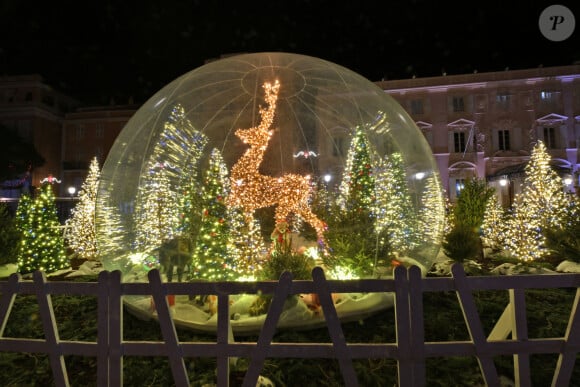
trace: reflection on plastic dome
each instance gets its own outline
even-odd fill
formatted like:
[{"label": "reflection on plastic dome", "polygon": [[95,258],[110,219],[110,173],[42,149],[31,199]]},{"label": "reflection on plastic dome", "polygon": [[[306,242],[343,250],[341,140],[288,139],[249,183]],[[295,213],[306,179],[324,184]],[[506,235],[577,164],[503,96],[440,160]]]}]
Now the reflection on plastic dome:
[{"label": "reflection on plastic dome", "polygon": [[97,208],[97,230],[101,260],[107,270],[122,270],[125,281],[146,280],[146,271],[158,267],[167,281],[277,279],[284,270],[292,271],[295,279],[309,279],[313,266],[323,266],[330,279],[373,278],[390,274],[394,265],[413,264],[429,268],[439,249],[444,211],[442,192],[431,151],[418,128],[397,102],[368,80],[347,69],[321,59],[286,53],[263,53],[236,56],[210,63],[179,77],[152,97],[131,119],[117,139],[102,169]]}]

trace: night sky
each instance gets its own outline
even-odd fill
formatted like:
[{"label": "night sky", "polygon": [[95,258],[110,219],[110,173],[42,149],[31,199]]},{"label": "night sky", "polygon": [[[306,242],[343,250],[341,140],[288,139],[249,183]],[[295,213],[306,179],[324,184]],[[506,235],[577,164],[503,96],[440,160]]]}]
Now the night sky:
[{"label": "night sky", "polygon": [[[118,103],[125,103],[131,95],[137,103],[142,103],[173,79],[204,64],[204,60],[225,54],[270,51],[281,51],[310,55],[331,61],[353,70],[372,81],[418,77],[479,72],[566,65],[580,61],[580,7],[572,1],[524,1],[498,0],[452,2],[438,1],[364,1],[311,0],[233,1],[152,1],[43,1],[1,0],[0,5],[0,75],[41,74],[51,86],[90,104],[108,104],[112,97]],[[576,28],[571,37],[561,42],[553,42],[542,35],[537,21],[542,11],[550,4],[563,4],[572,11],[576,19]]]}]

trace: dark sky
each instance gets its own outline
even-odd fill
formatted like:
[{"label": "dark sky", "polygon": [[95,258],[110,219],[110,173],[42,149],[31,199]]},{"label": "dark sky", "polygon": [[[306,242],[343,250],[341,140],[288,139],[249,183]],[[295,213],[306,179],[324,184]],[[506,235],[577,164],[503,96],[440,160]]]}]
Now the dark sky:
[{"label": "dark sky", "polygon": [[[572,64],[580,59],[580,7],[572,1],[526,1],[496,0],[451,2],[427,0],[392,1],[384,0],[366,1],[310,0],[232,1],[200,0],[50,1],[0,0],[0,75],[40,74],[54,87],[89,104],[107,104],[113,96],[117,103],[124,103],[130,95],[140,104],[175,78],[202,65],[205,59],[218,57],[222,54],[267,51],[282,51],[310,55],[334,62],[357,72],[372,81],[439,75],[444,71],[448,74],[479,72]],[[572,11],[577,21],[573,36],[561,42],[553,42],[542,35],[537,21],[542,11],[550,4],[563,4]]]}]

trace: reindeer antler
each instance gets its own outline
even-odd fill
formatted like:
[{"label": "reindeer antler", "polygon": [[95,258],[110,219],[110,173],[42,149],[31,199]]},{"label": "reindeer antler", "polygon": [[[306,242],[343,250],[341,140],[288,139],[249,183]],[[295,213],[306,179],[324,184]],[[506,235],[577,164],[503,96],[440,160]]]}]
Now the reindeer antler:
[{"label": "reindeer antler", "polygon": [[261,106],[259,112],[261,117],[261,121],[257,129],[264,130],[268,130],[273,122],[274,114],[276,110],[276,106],[280,84],[278,80],[275,80],[274,84],[268,82],[264,83],[263,87],[265,91],[265,99],[268,107],[264,109]]}]

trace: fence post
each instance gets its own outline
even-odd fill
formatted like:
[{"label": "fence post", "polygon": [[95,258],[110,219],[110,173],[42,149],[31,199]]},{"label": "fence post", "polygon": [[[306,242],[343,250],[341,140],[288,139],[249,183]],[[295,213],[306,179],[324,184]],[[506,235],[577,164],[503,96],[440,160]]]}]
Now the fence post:
[{"label": "fence post", "polygon": [[423,283],[422,272],[418,266],[411,266],[407,271],[409,283],[409,301],[410,323],[410,339],[411,349],[410,353],[412,361],[411,363],[413,382],[412,386],[425,386],[426,382],[425,347],[424,319],[423,302]]},{"label": "fence post", "polygon": [[409,285],[407,277],[407,269],[402,266],[397,266],[394,271],[395,289],[395,296],[394,305],[395,311],[396,333],[397,347],[398,353],[397,357],[398,373],[399,386],[413,386],[413,369],[411,361],[411,343],[410,320],[409,291]]},{"label": "fence post", "polygon": [[109,280],[110,276],[108,271],[101,271],[98,276],[97,313],[98,311],[97,330],[97,386],[110,386],[109,344],[109,313],[110,298],[109,291]]},{"label": "fence post", "polygon": [[114,387],[122,386],[123,382],[123,367],[122,344],[123,315],[122,296],[121,273],[118,269],[109,274],[109,290],[108,295],[109,305],[108,309],[109,317],[108,331],[109,335],[109,386]]},{"label": "fence post", "polygon": [[230,323],[229,310],[229,295],[227,292],[224,294],[217,294],[218,301],[217,311],[218,315],[217,324],[217,341],[216,343],[218,351],[217,360],[217,382],[218,386],[229,386],[230,364],[230,359],[228,356],[228,345],[233,339],[233,331]]},{"label": "fence post", "polygon": [[7,321],[11,311],[17,293],[19,289],[19,284],[21,280],[21,276],[18,272],[10,275],[8,283],[7,289],[0,299],[0,337],[3,336]]},{"label": "fence post", "polygon": [[576,294],[566,332],[564,340],[564,345],[559,356],[552,384],[552,386],[562,386],[570,384],[575,362],[580,346],[580,309],[579,305],[580,301],[580,288],[578,288]]},{"label": "fence post", "polygon": [[[528,339],[527,319],[526,312],[525,291],[522,289],[508,289],[509,294],[512,314],[513,329],[512,330],[512,339],[518,341],[527,341]],[[517,353],[513,355],[514,369],[514,377],[516,385],[520,387],[526,387],[531,386],[530,371],[530,366],[529,362],[530,356],[528,353]]]}]

